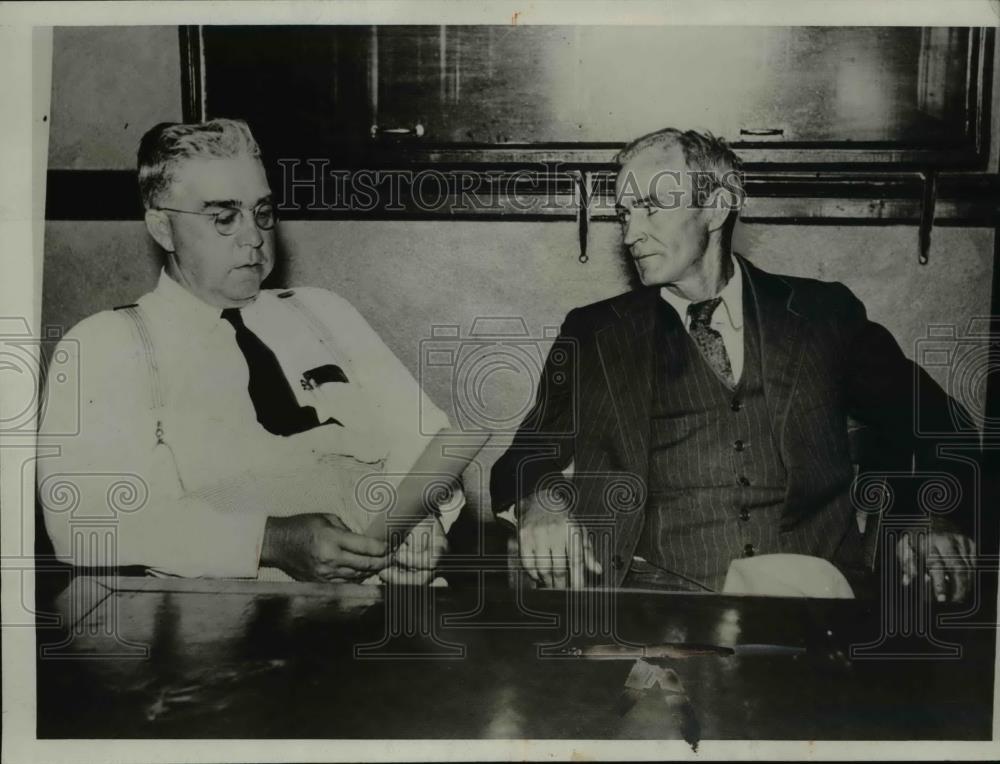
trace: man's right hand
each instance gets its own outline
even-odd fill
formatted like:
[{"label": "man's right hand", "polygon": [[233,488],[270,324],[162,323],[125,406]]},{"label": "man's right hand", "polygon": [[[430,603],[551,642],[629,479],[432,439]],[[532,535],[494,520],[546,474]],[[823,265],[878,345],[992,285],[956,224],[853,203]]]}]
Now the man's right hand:
[{"label": "man's right hand", "polygon": [[336,516],[325,514],[302,514],[285,517],[268,517],[259,565],[279,568],[297,580],[312,581],[351,581],[362,580],[385,568],[389,560],[386,542],[351,532]]},{"label": "man's right hand", "polygon": [[521,563],[528,575],[537,583],[549,588],[564,588],[581,589],[585,584],[585,570],[599,576],[602,572],[602,567],[596,558],[591,538],[580,524],[571,519],[567,502],[555,491],[534,494],[521,501],[517,513],[518,521]]}]

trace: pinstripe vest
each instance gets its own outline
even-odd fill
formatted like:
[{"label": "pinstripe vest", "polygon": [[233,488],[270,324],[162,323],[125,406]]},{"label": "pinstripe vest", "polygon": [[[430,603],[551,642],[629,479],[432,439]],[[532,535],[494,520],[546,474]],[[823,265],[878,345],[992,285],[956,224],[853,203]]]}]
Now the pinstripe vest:
[{"label": "pinstripe vest", "polygon": [[763,389],[758,327],[754,301],[748,289],[744,301],[744,368],[735,390],[728,388],[705,361],[673,308],[661,300],[657,308],[657,348],[673,348],[673,352],[657,352],[653,378],[650,432],[649,493],[643,530],[636,553],[657,567],[680,573],[720,589],[730,562],[737,557],[780,552],[778,531],[786,490],[787,475],[774,439]]}]

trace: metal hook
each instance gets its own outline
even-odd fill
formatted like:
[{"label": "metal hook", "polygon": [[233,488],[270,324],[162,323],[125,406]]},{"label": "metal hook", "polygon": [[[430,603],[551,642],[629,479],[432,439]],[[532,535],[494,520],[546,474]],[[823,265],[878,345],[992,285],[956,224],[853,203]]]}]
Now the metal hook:
[{"label": "metal hook", "polygon": [[589,232],[590,217],[591,213],[590,208],[592,196],[592,173],[581,171],[576,173],[577,218],[580,249],[579,262],[586,263],[590,260],[587,252]]},{"label": "metal hook", "polygon": [[936,202],[937,186],[937,173],[933,171],[920,172],[923,183],[921,213],[918,236],[919,247],[918,262],[922,265],[927,265],[929,261],[929,252],[931,240],[931,232],[933,225]]}]

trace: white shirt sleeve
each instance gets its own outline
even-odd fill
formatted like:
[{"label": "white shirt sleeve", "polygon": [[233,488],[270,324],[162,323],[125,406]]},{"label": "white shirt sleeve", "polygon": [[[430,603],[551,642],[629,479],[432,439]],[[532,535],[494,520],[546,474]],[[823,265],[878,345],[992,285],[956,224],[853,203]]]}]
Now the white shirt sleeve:
[{"label": "white shirt sleeve", "polygon": [[67,361],[59,365],[69,376],[68,383],[49,385],[40,422],[37,473],[38,496],[44,511],[45,524],[58,558],[77,566],[143,565],[185,576],[253,577],[257,570],[267,516],[259,512],[222,512],[204,500],[183,493],[169,443],[157,443],[156,418],[150,406],[150,382],[127,318],[105,311],[83,321],[59,343],[55,352]]}]

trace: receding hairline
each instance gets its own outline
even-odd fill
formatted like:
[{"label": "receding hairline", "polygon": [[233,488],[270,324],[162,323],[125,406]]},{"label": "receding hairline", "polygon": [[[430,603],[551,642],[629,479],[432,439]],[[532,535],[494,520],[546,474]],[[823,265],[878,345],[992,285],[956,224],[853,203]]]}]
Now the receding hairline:
[{"label": "receding hairline", "polygon": [[141,138],[137,155],[139,190],[144,206],[148,209],[160,203],[159,199],[176,185],[175,176],[178,170],[194,160],[251,158],[262,162],[260,148],[247,123],[241,119],[219,118],[201,123],[182,123],[162,122],[151,128]]},{"label": "receding hairline", "polygon": [[176,158],[172,161],[170,171],[167,176],[169,182],[164,189],[165,195],[169,196],[179,189],[183,187],[189,176],[185,176],[185,169],[196,165],[210,165],[223,162],[241,162],[246,161],[259,167],[267,190],[260,195],[257,201],[261,201],[273,195],[261,157],[249,152],[242,152],[234,155],[224,157],[200,155]]},{"label": "receding hairline", "polygon": [[615,157],[615,161],[620,165],[632,160],[636,156],[658,148],[665,153],[672,147],[678,147],[684,152],[684,139],[687,134],[676,128],[666,128],[640,136],[621,148]]},{"label": "receding hairline", "polygon": [[691,193],[690,168],[682,143],[675,141],[671,142],[661,141],[644,145],[631,152],[629,157],[618,164],[616,179],[616,202],[618,187],[628,175],[627,169],[632,173],[634,182],[640,182],[635,173],[636,165],[641,162],[648,162],[649,166],[644,168],[651,177],[659,178],[664,175],[671,176],[675,174],[679,176],[677,180],[681,183],[681,190]]},{"label": "receding hairline", "polygon": [[[619,173],[627,165],[651,155],[662,164],[662,169],[677,170],[690,170],[686,153],[682,144],[678,141],[669,142],[665,141],[653,142],[630,149],[626,158],[618,160]],[[681,161],[681,166],[675,168],[670,160],[677,155]]]}]

